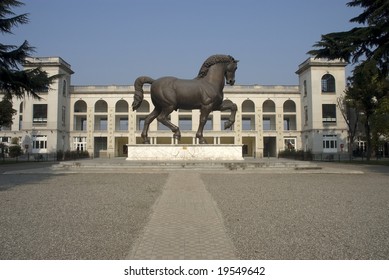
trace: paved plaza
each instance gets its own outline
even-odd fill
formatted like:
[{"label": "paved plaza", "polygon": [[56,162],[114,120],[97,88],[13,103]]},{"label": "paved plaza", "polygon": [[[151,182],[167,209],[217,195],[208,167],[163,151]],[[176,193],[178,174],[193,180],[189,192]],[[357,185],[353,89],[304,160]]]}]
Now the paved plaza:
[{"label": "paved plaza", "polygon": [[237,170],[205,168],[114,168],[107,159],[87,169],[80,168],[58,169],[51,163],[31,163],[0,165],[0,259],[266,259],[389,259],[389,167],[353,165],[334,163],[319,163],[320,169],[269,169]]}]

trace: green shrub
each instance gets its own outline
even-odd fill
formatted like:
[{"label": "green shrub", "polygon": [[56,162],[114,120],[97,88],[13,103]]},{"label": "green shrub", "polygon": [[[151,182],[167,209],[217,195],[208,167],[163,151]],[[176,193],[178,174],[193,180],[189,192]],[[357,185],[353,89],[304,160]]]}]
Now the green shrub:
[{"label": "green shrub", "polygon": [[16,157],[20,156],[22,154],[22,150],[20,146],[18,145],[11,145],[10,147],[9,145],[8,151],[9,157],[13,158]]}]

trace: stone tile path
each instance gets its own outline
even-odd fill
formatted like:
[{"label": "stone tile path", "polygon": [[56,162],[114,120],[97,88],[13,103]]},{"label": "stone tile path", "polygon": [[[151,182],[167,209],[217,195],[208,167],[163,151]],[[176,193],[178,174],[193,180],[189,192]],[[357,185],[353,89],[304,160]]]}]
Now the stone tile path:
[{"label": "stone tile path", "polygon": [[190,172],[179,171],[175,172],[171,172],[167,181],[163,193],[154,206],[152,217],[147,225],[143,234],[128,256],[129,259],[236,259],[235,252],[233,245],[226,233],[220,213],[216,205],[211,196],[207,191],[198,173]]}]

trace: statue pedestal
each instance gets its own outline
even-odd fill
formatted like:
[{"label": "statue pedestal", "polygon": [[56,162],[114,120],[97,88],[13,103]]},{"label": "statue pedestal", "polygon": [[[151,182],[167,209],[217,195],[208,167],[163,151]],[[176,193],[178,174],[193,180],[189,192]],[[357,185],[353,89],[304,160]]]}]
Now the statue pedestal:
[{"label": "statue pedestal", "polygon": [[157,145],[152,145],[147,144],[143,145],[127,145],[128,151],[128,155],[126,160],[133,161],[171,161],[178,160],[176,161],[205,160],[221,161],[228,160],[230,161],[243,160],[242,151],[242,145],[226,144],[210,145],[206,144],[196,145],[165,145],[161,144]]}]

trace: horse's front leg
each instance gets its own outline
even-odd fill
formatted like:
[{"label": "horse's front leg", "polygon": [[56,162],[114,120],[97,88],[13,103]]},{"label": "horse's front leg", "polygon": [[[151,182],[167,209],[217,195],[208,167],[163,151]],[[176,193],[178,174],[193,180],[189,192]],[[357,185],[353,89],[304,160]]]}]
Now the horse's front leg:
[{"label": "horse's front leg", "polygon": [[231,116],[230,114],[229,120],[224,123],[224,129],[226,129],[231,128],[235,121],[237,110],[237,105],[230,100],[224,100],[221,105],[219,109],[220,111],[224,111],[229,110],[231,111]]},{"label": "horse's front leg", "polygon": [[207,107],[203,107],[200,111],[200,118],[198,130],[195,137],[199,139],[199,144],[208,144],[203,136],[203,130],[206,123],[209,115],[211,111],[212,107],[213,106],[205,106]]}]

